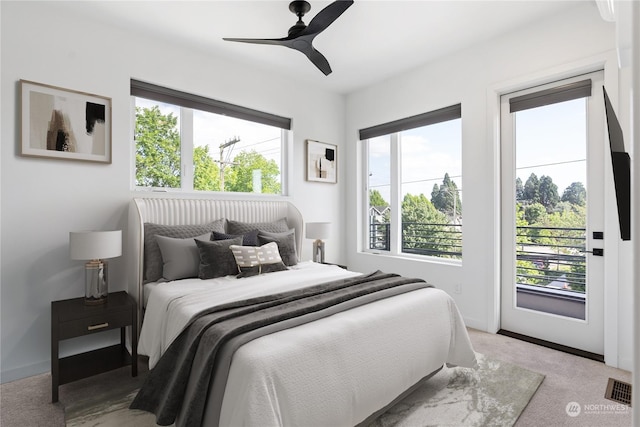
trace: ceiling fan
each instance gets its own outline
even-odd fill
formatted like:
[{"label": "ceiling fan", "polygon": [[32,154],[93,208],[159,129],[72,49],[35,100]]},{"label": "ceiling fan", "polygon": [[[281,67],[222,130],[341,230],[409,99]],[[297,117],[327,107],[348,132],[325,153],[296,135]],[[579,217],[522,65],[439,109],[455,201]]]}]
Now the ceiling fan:
[{"label": "ceiling fan", "polygon": [[322,71],[325,75],[329,75],[332,71],[327,59],[318,51],[312,45],[313,39],[331,24],[345,11],[355,2],[352,0],[339,0],[330,4],[318,13],[310,22],[308,26],[302,21],[303,16],[311,9],[311,5],[306,1],[294,0],[289,5],[289,10],[295,14],[298,18],[297,23],[288,30],[288,36],[284,38],[272,39],[228,38],[222,40],[258,44],[281,45],[299,51],[306,55],[316,67]]}]

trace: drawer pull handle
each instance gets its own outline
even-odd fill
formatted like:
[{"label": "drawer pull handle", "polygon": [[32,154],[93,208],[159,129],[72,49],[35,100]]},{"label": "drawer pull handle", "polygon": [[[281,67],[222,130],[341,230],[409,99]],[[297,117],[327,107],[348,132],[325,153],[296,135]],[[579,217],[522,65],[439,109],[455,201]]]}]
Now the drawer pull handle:
[{"label": "drawer pull handle", "polygon": [[87,326],[89,331],[99,329],[104,328],[109,326],[108,322],[103,323],[94,325]]}]

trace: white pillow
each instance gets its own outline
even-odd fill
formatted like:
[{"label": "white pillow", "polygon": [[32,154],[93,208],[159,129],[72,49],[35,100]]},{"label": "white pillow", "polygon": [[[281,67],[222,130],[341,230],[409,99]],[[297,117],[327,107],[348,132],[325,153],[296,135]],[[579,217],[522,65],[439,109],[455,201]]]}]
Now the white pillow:
[{"label": "white pillow", "polygon": [[230,248],[235,259],[240,273],[237,277],[247,277],[264,273],[278,271],[286,270],[287,268],[284,264],[280,255],[277,243],[271,242],[259,247],[249,246],[231,245]]}]

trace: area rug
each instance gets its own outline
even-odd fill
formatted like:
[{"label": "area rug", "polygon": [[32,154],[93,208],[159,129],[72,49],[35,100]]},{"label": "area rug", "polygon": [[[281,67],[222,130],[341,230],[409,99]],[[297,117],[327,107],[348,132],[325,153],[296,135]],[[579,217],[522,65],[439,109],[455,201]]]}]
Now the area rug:
[{"label": "area rug", "polygon": [[544,375],[530,371],[521,367],[476,353],[478,364],[478,369],[456,368],[445,368],[423,384],[415,391],[378,418],[370,427],[416,427],[439,426],[513,426],[520,415],[543,381]]},{"label": "area rug", "polygon": [[[484,426],[513,426],[516,421],[544,379],[542,375],[508,363],[489,358],[477,353],[478,369],[454,368],[444,368],[437,374],[423,383],[420,387],[373,422],[370,427]],[[136,387],[126,390],[125,386],[122,390],[111,392],[111,397],[95,403],[87,401],[67,406],[65,413],[68,427],[110,427],[151,427],[156,425],[152,414],[127,408],[137,391]]]}]

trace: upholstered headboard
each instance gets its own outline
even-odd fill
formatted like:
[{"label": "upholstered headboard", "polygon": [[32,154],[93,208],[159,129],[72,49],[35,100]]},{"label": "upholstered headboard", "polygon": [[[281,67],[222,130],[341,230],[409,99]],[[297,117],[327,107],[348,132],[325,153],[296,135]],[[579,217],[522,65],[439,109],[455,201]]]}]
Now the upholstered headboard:
[{"label": "upholstered headboard", "polygon": [[299,259],[301,254],[303,229],[303,221],[302,216],[296,207],[287,201],[192,199],[162,198],[134,198],[131,203],[129,213],[129,220],[128,241],[130,257],[129,262],[129,293],[136,299],[139,309],[142,309],[143,299],[144,223],[152,223],[168,225],[202,224],[221,218],[237,221],[250,222],[270,222],[286,217],[289,227],[295,229],[296,247]]}]

